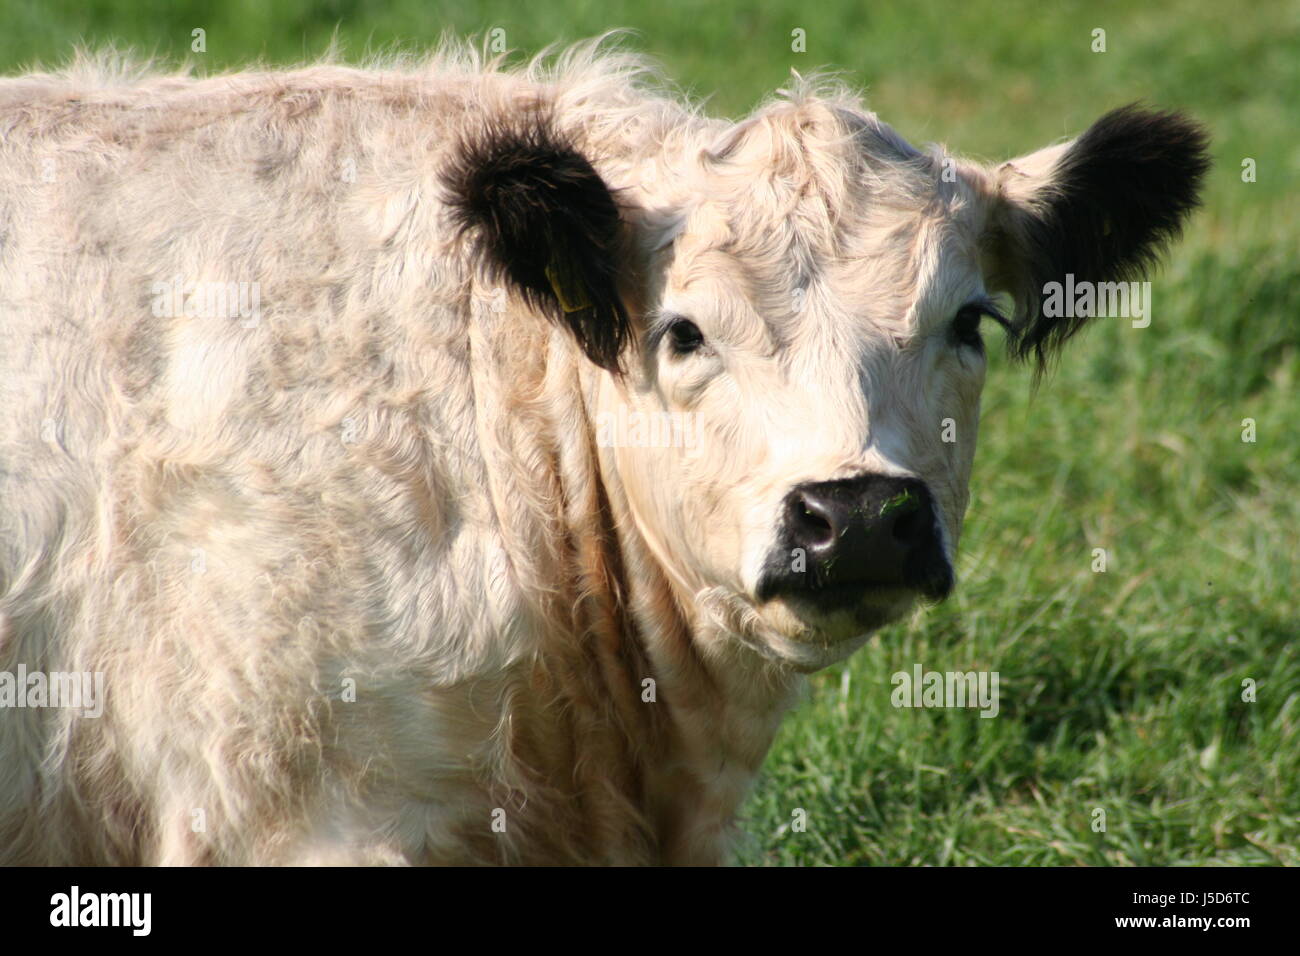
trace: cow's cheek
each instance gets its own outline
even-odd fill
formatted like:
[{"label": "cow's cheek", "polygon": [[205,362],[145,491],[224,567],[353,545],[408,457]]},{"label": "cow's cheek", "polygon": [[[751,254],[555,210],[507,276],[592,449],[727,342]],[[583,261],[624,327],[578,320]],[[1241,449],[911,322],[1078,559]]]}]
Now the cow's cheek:
[{"label": "cow's cheek", "polygon": [[744,497],[743,490],[737,487],[737,477],[729,473],[725,455],[693,455],[687,452],[677,464],[681,496],[678,502],[688,551],[710,586],[721,585],[731,587],[738,585],[740,568],[741,536],[736,511],[737,502]]},{"label": "cow's cheek", "polygon": [[698,588],[718,584],[718,564],[714,551],[720,542],[714,532],[721,526],[716,513],[718,497],[699,481],[683,460],[682,449],[669,447],[632,447],[617,448],[615,457],[621,484],[628,499],[638,529],[660,561],[675,572],[675,577]]}]

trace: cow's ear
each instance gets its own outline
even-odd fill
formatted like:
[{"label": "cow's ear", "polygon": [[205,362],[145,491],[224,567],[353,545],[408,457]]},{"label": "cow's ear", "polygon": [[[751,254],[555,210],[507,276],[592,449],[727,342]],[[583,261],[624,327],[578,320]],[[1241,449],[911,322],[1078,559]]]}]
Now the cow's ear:
[{"label": "cow's ear", "polygon": [[996,194],[988,239],[989,285],[1012,295],[1017,305],[1010,346],[1017,357],[1036,355],[1040,368],[1049,356],[1087,322],[1087,316],[1051,315],[1043,308],[1049,283],[1088,283],[1134,280],[1155,264],[1167,243],[1179,234],[1190,211],[1198,205],[1201,182],[1209,166],[1208,137],[1201,127],[1178,113],[1149,111],[1133,105],[1106,114],[1075,141],[1050,147],[1001,165],[996,171]]},{"label": "cow's ear", "polygon": [[618,291],[622,227],[618,207],[611,192],[589,161],[544,116],[532,115],[513,123],[490,123],[472,132],[459,143],[445,180],[453,213],[462,231],[474,236],[473,249],[491,275],[507,282],[544,315],[567,326],[591,362],[616,374],[622,369],[621,356],[631,334],[628,315]]}]

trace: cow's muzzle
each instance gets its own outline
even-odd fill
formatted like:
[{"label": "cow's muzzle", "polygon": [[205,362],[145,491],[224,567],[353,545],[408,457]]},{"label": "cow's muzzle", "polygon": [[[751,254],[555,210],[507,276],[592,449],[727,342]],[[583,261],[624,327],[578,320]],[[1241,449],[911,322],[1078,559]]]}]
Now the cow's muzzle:
[{"label": "cow's muzzle", "polygon": [[868,474],[848,479],[799,485],[785,497],[778,545],[763,571],[758,588],[758,599],[789,598],[825,611],[849,609],[878,600],[895,600],[906,592],[937,601],[947,597],[953,586],[953,572],[943,547],[933,498],[923,481],[913,478]]}]

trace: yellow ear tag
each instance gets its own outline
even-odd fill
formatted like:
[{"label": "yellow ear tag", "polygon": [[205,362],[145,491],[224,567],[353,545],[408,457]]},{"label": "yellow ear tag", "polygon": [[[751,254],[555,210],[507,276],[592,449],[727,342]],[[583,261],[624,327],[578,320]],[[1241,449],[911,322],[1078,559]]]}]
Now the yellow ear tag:
[{"label": "yellow ear tag", "polygon": [[572,274],[562,269],[553,261],[545,268],[544,272],[550,283],[553,291],[565,314],[581,311],[590,308],[592,304],[583,290],[577,284],[572,282]]}]

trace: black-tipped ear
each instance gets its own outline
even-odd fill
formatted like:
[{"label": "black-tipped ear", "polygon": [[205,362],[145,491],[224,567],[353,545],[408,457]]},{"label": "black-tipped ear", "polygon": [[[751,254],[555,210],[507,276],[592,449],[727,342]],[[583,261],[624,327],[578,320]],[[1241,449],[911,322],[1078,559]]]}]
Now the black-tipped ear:
[{"label": "black-tipped ear", "polygon": [[1137,279],[1155,264],[1167,243],[1178,236],[1190,211],[1199,204],[1199,190],[1209,165],[1208,136],[1199,125],[1178,113],[1149,111],[1132,104],[1106,114],[1074,142],[1048,148],[1002,165],[998,170],[999,207],[993,218],[993,286],[1013,294],[1018,308],[1010,346],[1018,358],[1034,354],[1040,363],[1088,322],[1088,316],[1050,316],[1044,306],[1048,283],[1099,283]]},{"label": "black-tipped ear", "polygon": [[475,234],[475,249],[492,275],[511,284],[528,302],[552,320],[564,322],[593,363],[616,374],[621,370],[621,354],[631,335],[628,314],[616,288],[621,252],[621,222],[618,208],[607,186],[586,158],[554,130],[554,124],[543,116],[531,115],[514,123],[491,123],[470,134],[459,145],[445,179],[453,212],[462,231]]}]

